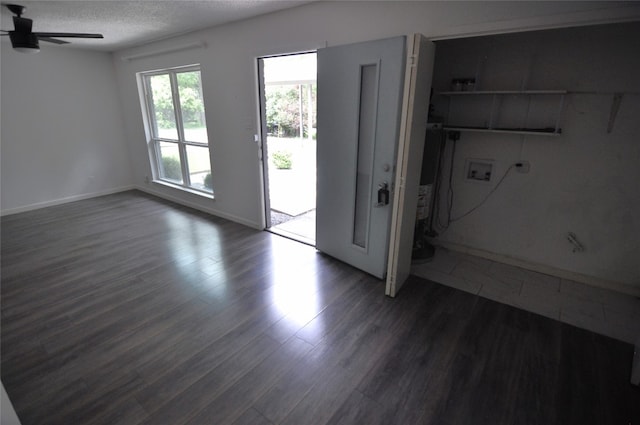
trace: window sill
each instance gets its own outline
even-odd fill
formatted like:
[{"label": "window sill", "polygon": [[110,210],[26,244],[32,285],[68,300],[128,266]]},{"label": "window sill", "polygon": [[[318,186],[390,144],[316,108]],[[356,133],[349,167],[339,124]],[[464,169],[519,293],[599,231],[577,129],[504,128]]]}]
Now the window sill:
[{"label": "window sill", "polygon": [[162,186],[167,187],[202,197],[208,199],[215,200],[215,197],[213,193],[208,193],[201,191],[170,183],[166,181],[160,180],[153,180],[152,183]]}]

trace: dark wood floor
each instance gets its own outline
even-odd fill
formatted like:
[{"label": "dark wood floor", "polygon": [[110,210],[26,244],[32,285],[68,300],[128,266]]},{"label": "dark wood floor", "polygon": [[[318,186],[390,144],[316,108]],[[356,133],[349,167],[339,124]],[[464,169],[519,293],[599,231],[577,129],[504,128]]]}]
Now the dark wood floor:
[{"label": "dark wood floor", "polygon": [[446,424],[637,424],[640,416],[640,391],[628,384],[632,353],[630,345],[414,277],[395,300],[384,297],[383,283],[298,243],[180,207],[137,192],[127,192],[2,218],[2,381],[24,425],[35,424]]}]

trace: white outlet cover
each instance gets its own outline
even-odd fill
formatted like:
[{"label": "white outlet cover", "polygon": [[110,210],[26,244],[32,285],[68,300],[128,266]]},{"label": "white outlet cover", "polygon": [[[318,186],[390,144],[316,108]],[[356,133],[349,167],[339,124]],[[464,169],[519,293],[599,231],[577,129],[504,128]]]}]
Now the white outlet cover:
[{"label": "white outlet cover", "polygon": [[466,161],[465,170],[465,177],[466,181],[488,183],[491,181],[494,167],[493,160],[477,159],[468,158]]}]

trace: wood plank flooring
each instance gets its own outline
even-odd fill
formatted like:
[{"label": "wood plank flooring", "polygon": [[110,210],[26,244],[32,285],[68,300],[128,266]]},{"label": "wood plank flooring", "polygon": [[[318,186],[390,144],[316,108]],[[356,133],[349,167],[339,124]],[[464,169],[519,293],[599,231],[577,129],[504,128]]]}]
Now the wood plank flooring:
[{"label": "wood plank flooring", "polygon": [[2,218],[1,361],[3,382],[23,425],[38,424],[511,424],[640,424],[640,390],[629,383],[633,346],[412,276],[397,299],[385,298],[383,283],[307,246],[131,191]]}]

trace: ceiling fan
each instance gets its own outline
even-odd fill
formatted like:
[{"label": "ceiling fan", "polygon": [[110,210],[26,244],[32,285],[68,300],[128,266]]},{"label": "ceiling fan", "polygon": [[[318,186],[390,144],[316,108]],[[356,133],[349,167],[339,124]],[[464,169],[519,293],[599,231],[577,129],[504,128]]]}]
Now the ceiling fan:
[{"label": "ceiling fan", "polygon": [[5,33],[0,34],[2,36],[9,35],[12,46],[15,50],[22,52],[37,52],[40,50],[39,45],[39,41],[45,41],[57,44],[68,44],[69,42],[56,38],[103,38],[103,34],[79,33],[47,32],[32,32],[32,20],[21,16],[24,12],[26,7],[14,4],[4,4],[15,16],[13,17],[14,29],[13,31],[0,30]]}]

